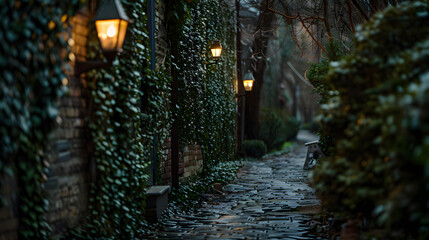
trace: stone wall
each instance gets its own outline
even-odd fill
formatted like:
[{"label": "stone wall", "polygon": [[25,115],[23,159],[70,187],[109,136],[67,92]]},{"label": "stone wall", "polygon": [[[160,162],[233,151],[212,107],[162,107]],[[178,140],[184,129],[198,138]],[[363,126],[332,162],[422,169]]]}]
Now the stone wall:
[{"label": "stone wall", "polygon": [[[89,94],[86,81],[83,77],[75,77],[73,73],[74,64],[70,63],[71,71],[68,78],[63,80],[63,84],[68,87],[68,93],[59,100],[59,115],[57,119],[58,127],[53,133],[50,146],[45,157],[50,165],[45,186],[49,201],[49,207],[47,218],[52,230],[52,239],[58,239],[64,231],[71,229],[83,222],[87,213],[90,184],[94,177],[94,164],[90,156],[90,133],[85,119],[88,117]],[[5,198],[7,205],[0,209],[0,240],[13,240],[18,238],[17,232],[18,226],[16,186],[16,180],[6,176],[1,179],[4,183],[0,192]],[[90,24],[89,11],[85,8],[71,20],[71,32],[64,35],[72,50],[71,59],[85,61],[87,36]],[[202,170],[203,163],[201,150],[199,145],[193,144],[182,149],[179,154],[179,175],[181,179],[192,176]],[[156,51],[157,69],[163,67],[168,53],[168,45],[164,17],[165,2],[161,0],[156,0]],[[171,184],[171,151],[170,140],[167,139],[163,148],[164,154],[160,156],[160,166],[161,178],[165,184]]]},{"label": "stone wall", "polygon": [[[164,66],[168,53],[168,42],[165,22],[165,2],[162,0],[155,0],[155,37],[156,59],[156,69],[160,69]],[[179,153],[179,178],[182,179],[187,178],[196,174],[202,170],[203,164],[202,155],[200,146],[196,144],[192,144],[183,148]],[[171,151],[170,138],[167,138],[163,149],[164,155],[160,157],[160,173],[163,184],[171,184]]]},{"label": "stone wall", "polygon": [[[83,79],[74,77],[71,70],[68,78],[63,80],[63,85],[67,85],[69,92],[59,100],[59,115],[57,119],[58,127],[53,133],[50,146],[45,156],[50,165],[45,186],[49,201],[49,209],[46,217],[52,229],[52,235],[54,239],[58,237],[60,232],[78,225],[84,218],[88,203],[89,181],[88,142],[88,134],[85,118],[87,114],[87,92],[84,86],[86,85]],[[6,206],[0,208],[0,240],[13,240],[18,238],[18,221],[17,188],[16,180],[6,176],[2,176],[4,183],[0,194],[5,197]],[[86,53],[86,36],[88,32],[89,12],[84,8],[71,22],[73,32],[62,34],[72,48],[73,54],[69,57],[84,60]]]},{"label": "stone wall", "polygon": [[200,145],[196,144],[192,145],[189,145],[184,148],[183,155],[183,165],[184,163],[183,171],[183,175],[179,175],[185,178],[187,178],[201,172],[203,168],[203,162],[202,153]]},{"label": "stone wall", "polygon": [[[196,144],[192,144],[183,148],[179,153],[179,178],[182,180],[195,175],[201,172],[203,168],[203,160],[202,153],[200,145]],[[171,149],[170,138],[167,138],[163,150],[164,154],[162,157],[161,155],[160,166],[161,179],[164,185],[165,184],[171,185]]]},{"label": "stone wall", "polygon": [[[88,139],[90,139],[89,133],[85,119],[88,113],[88,93],[85,80],[80,77],[75,77],[71,73],[67,82],[62,83],[68,87],[68,93],[59,100],[59,125],[54,134],[53,142],[48,159],[50,163],[48,178],[45,186],[49,196],[49,210],[47,215],[48,221],[52,228],[52,235],[57,235],[62,231],[77,225],[84,219],[88,204],[88,198],[90,183],[90,169],[88,149]],[[85,8],[71,20],[72,31],[71,38],[68,42],[71,47],[74,58],[84,62],[86,54],[86,45],[88,30],[90,22],[88,10]],[[71,67],[73,70],[73,63]]]}]

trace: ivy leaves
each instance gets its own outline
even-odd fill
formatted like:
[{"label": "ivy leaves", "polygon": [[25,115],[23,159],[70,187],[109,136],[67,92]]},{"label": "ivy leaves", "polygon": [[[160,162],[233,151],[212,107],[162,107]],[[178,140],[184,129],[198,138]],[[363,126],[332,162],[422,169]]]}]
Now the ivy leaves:
[{"label": "ivy leaves", "polygon": [[[233,34],[234,28],[233,13],[224,14],[220,11],[231,11],[226,7],[215,1],[202,1],[196,3],[191,13],[192,18],[188,18],[182,27],[183,31],[179,46],[180,56],[178,63],[181,69],[179,73],[178,104],[181,143],[185,145],[195,141],[202,145],[204,161],[207,169],[215,163],[234,158],[235,144],[235,120],[234,83],[235,75],[234,71],[235,61],[234,51],[235,39]],[[216,39],[220,39],[224,49],[221,60],[216,65],[204,65],[207,61],[211,60],[209,47],[211,42]]]},{"label": "ivy leaves", "polygon": [[74,234],[91,238],[101,237],[120,239],[144,238],[146,229],[143,214],[145,198],[146,168],[150,160],[152,145],[152,135],[158,135],[158,146],[162,145],[167,136],[173,114],[180,117],[182,140],[183,145],[196,140],[203,145],[205,160],[212,167],[215,162],[232,159],[234,154],[235,134],[234,89],[233,85],[234,73],[234,52],[230,51],[219,66],[204,70],[207,59],[203,56],[208,50],[208,40],[217,37],[223,39],[224,46],[232,48],[234,44],[233,36],[227,38],[225,33],[213,23],[201,24],[189,16],[202,18],[206,12],[210,12],[211,20],[220,21],[219,14],[208,10],[219,8],[217,1],[212,1],[188,4],[183,1],[168,2],[165,7],[175,9],[168,12],[169,26],[183,43],[178,47],[183,58],[174,60],[180,70],[179,77],[179,102],[176,107],[169,104],[171,77],[164,73],[172,69],[168,65],[156,72],[150,70],[148,61],[149,57],[146,10],[146,1],[142,0],[131,3],[123,1],[129,15],[134,17],[135,23],[130,26],[123,53],[112,71],[104,71],[97,75],[97,81],[92,92],[95,116],[91,117],[91,128],[94,145],[94,154],[97,167],[97,182],[92,189],[89,225],[82,234]]},{"label": "ivy leaves", "polygon": [[[146,194],[146,182],[148,178],[147,170],[152,150],[152,135],[159,134],[159,141],[165,140],[169,122],[169,84],[170,78],[161,71],[156,73],[150,70],[148,62],[149,56],[146,8],[147,4],[145,0],[131,2],[122,1],[128,16],[133,16],[135,22],[129,26],[123,52],[114,64],[114,68],[98,72],[92,90],[93,109],[94,115],[90,119],[90,125],[94,148],[94,156],[97,169],[97,180],[91,189],[89,225],[80,230],[74,231],[73,237],[83,239],[97,239],[101,237],[119,239],[146,239],[147,224],[144,220],[144,209]],[[90,56],[97,56],[98,49],[94,49]]]},{"label": "ivy leaves", "polygon": [[330,98],[322,107],[323,111],[322,120],[326,133],[336,141],[331,156],[325,159],[314,171],[314,178],[316,186],[326,205],[339,214],[351,216],[360,215],[373,220],[370,224],[374,227],[386,228],[385,238],[405,239],[424,239],[429,237],[427,196],[423,193],[428,191],[427,180],[429,176],[427,172],[428,162],[421,159],[419,154],[426,151],[428,131],[426,110],[428,102],[427,65],[429,61],[428,44],[429,29],[425,24],[429,10],[427,3],[415,2],[388,9],[382,14],[377,15],[356,33],[355,50],[352,55],[344,57],[340,61],[331,63],[326,79],[335,92],[326,96]]},{"label": "ivy leaves", "polygon": [[58,113],[56,105],[57,98],[63,94],[64,90],[61,83],[65,76],[62,70],[63,65],[66,60],[59,55],[60,52],[67,49],[65,41],[58,35],[66,31],[66,19],[62,18],[66,14],[72,15],[80,6],[79,1],[75,0],[61,1],[44,1],[38,0],[23,3],[23,1],[0,1],[0,39],[2,43],[0,47],[0,66],[3,70],[0,76],[0,154],[1,159],[0,172],[16,178],[19,191],[18,199],[19,213],[19,234],[22,239],[48,239],[50,228],[45,217],[47,209],[47,200],[43,188],[43,183],[46,178],[47,165],[43,158],[49,136]]}]

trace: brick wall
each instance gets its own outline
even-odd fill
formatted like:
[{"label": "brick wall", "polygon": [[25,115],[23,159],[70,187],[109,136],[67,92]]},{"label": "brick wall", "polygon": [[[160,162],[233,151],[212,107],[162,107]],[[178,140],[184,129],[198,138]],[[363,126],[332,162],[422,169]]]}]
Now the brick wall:
[{"label": "brick wall", "polygon": [[[203,162],[202,153],[200,145],[196,144],[192,144],[185,147],[179,151],[179,179],[182,180],[201,172],[203,168]],[[161,178],[164,184],[171,185],[171,149],[170,138],[167,138],[163,150],[164,154],[161,158],[160,162]]]},{"label": "brick wall", "polygon": [[[56,236],[66,229],[74,227],[84,220],[87,208],[90,179],[90,168],[88,150],[88,144],[89,134],[86,121],[88,102],[88,92],[85,87],[86,83],[84,79],[79,77],[74,77],[71,72],[67,82],[62,83],[68,86],[68,93],[59,100],[59,127],[55,130],[53,142],[48,157],[50,164],[48,179],[45,186],[49,196],[49,210],[47,215],[48,221],[52,228],[52,235]],[[76,16],[71,21],[72,31],[71,38],[68,42],[76,59],[84,60],[86,53],[86,43],[89,23],[89,11],[85,8]],[[71,67],[73,70],[73,63]]]},{"label": "brick wall", "polygon": [[[59,124],[52,137],[50,146],[46,155],[46,159],[50,164],[48,176],[45,187],[49,197],[49,209],[47,215],[48,221],[52,228],[53,239],[57,239],[63,232],[80,224],[85,220],[88,204],[88,197],[91,181],[94,177],[94,164],[90,157],[88,146],[90,137],[86,120],[88,113],[88,100],[89,94],[86,81],[81,77],[74,77],[71,71],[67,80],[62,83],[69,88],[68,93],[59,100],[59,116],[57,120]],[[3,177],[4,184],[1,190],[2,196],[6,196],[7,206],[0,208],[0,240],[12,240],[17,239],[18,220],[17,216],[16,181],[7,177]],[[88,9],[84,9],[71,20],[71,40],[68,33],[64,35],[72,50],[71,57],[81,61],[85,61],[88,29],[90,22]],[[202,170],[203,163],[201,150],[199,145],[193,144],[184,148],[179,154],[179,175],[181,179],[191,176]],[[158,69],[164,65],[168,50],[164,17],[165,2],[161,0],[156,0],[156,39],[157,65]],[[160,157],[161,177],[166,184],[171,183],[171,151],[169,139],[167,139],[164,146],[164,155]],[[72,62],[69,67],[75,68]]]},{"label": "brick wall", "polygon": [[203,160],[200,145],[196,144],[192,145],[190,145],[185,147],[183,153],[183,161],[184,167],[183,174],[183,178],[187,178],[201,172],[203,168]]},{"label": "brick wall", "polygon": [[[155,0],[155,31],[156,65],[156,70],[164,67],[165,62],[168,52],[168,42],[165,21],[165,2],[162,0]],[[179,178],[182,179],[187,178],[196,174],[202,170],[203,164],[201,149],[198,144],[192,144],[179,151]],[[164,153],[160,160],[160,171],[163,184],[167,184],[171,185],[171,151],[170,138],[167,138],[163,149]]]},{"label": "brick wall", "polygon": [[[89,181],[88,142],[88,133],[85,119],[87,112],[87,92],[84,87],[85,83],[83,79],[74,77],[70,71],[68,79],[63,80],[63,84],[68,86],[69,92],[59,100],[59,117],[56,119],[59,125],[52,136],[50,147],[47,149],[46,159],[50,164],[47,180],[45,186],[49,201],[49,209],[47,214],[47,218],[52,228],[53,239],[58,238],[60,232],[75,226],[84,219],[88,203]],[[18,228],[17,205],[17,185],[16,180],[4,175],[1,180],[4,182],[0,191],[2,196],[5,196],[6,206],[0,208],[0,240],[13,240],[18,238],[17,233]],[[72,23],[72,34],[66,33],[62,35],[67,40],[71,34],[73,40],[67,41],[72,46],[73,55],[78,59],[83,60],[86,54],[86,36],[88,32],[89,16],[88,11],[84,9],[80,14],[73,18]],[[73,63],[70,68],[73,69]]]}]

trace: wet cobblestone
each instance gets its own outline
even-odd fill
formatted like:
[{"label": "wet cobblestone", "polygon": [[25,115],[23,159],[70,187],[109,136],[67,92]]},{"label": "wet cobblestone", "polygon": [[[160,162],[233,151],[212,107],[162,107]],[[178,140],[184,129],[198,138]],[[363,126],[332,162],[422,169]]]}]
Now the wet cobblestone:
[{"label": "wet cobblestone", "polygon": [[[308,171],[302,170],[305,158],[306,149],[301,143],[294,151],[282,156],[256,161],[247,162],[243,168],[238,172],[238,177],[235,182],[223,187],[224,194],[207,194],[201,207],[193,215],[177,215],[165,223],[165,227],[158,235],[159,239],[232,239],[236,240],[243,239],[249,240],[254,239],[319,239],[310,233],[308,223],[311,219],[311,216],[298,211],[297,208],[302,207],[319,205],[319,201],[315,195],[314,190],[306,184]],[[300,133],[301,141],[309,141],[314,140],[314,135]]]}]

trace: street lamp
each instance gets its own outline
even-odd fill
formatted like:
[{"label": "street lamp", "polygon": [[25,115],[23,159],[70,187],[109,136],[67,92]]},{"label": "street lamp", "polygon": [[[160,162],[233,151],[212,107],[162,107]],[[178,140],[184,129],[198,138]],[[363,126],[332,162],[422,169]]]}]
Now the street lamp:
[{"label": "street lamp", "polygon": [[219,41],[218,40],[214,40],[210,46],[210,48],[212,55],[214,61],[212,62],[207,62],[206,65],[211,65],[217,63],[217,62],[221,55],[222,51],[222,47]]},{"label": "street lamp", "polygon": [[215,40],[211,45],[210,50],[211,48],[212,55],[214,60],[218,60],[216,59],[220,58],[220,56],[222,52],[222,47],[219,41],[217,40]]},{"label": "street lamp", "polygon": [[252,73],[248,72],[249,73],[246,73],[244,78],[243,81],[243,85],[245,89],[245,91],[249,92],[250,90],[251,92],[254,84],[254,79]]},{"label": "street lamp", "polygon": [[80,75],[80,74],[96,68],[106,68],[111,66],[113,61],[118,53],[122,52],[122,48],[124,41],[129,20],[119,0],[105,0],[97,12],[95,18],[95,22],[97,33],[103,54],[108,61],[85,61],[87,62],[76,61],[75,68],[75,75]]}]

